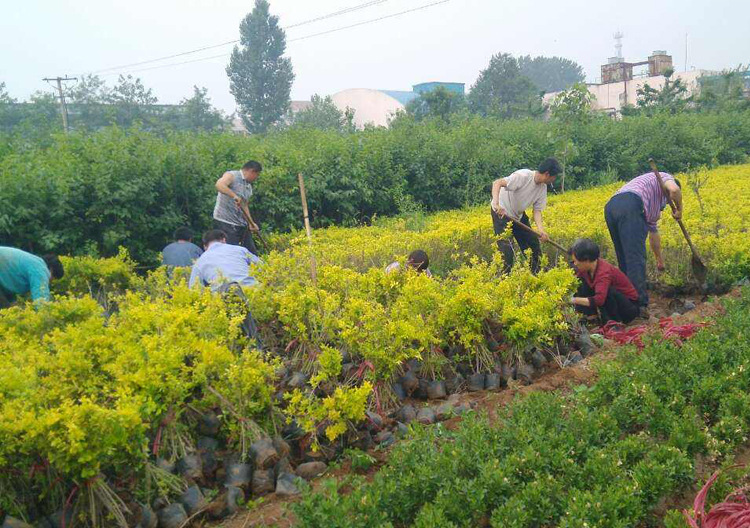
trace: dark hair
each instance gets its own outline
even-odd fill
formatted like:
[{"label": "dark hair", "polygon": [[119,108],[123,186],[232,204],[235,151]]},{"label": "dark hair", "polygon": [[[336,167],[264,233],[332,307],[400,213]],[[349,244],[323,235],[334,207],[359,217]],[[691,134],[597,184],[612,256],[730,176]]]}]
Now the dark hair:
[{"label": "dark hair", "polygon": [[184,240],[188,241],[192,240],[193,236],[193,231],[188,227],[184,226],[176,229],[173,236],[175,240]]},{"label": "dark hair", "polygon": [[581,261],[592,262],[597,260],[600,255],[600,248],[595,242],[589,239],[583,238],[575,241],[570,252],[574,255],[577,260]]},{"label": "dark hair", "polygon": [[250,170],[254,171],[258,173],[262,172],[262,166],[259,162],[252,160],[250,160],[245,163],[242,167],[243,170]]},{"label": "dark hair", "polygon": [[674,178],[674,180],[678,187],[679,188],[681,189],[681,182],[676,178]]},{"label": "dark hair", "polygon": [[50,272],[53,279],[59,279],[63,277],[64,273],[64,269],[62,264],[59,258],[56,254],[47,254],[42,257],[46,264]]},{"label": "dark hair", "polygon": [[556,158],[551,157],[544,160],[539,166],[537,170],[540,173],[549,173],[550,176],[556,176],[561,173],[562,169],[560,164]]},{"label": "dark hair", "polygon": [[423,271],[427,269],[429,265],[429,260],[428,256],[425,251],[421,250],[415,250],[410,253],[408,257],[408,260],[417,271]]},{"label": "dark hair", "polygon": [[202,239],[204,246],[206,246],[212,242],[219,241],[226,239],[228,237],[224,231],[215,229],[216,230],[210,230],[204,233]]}]

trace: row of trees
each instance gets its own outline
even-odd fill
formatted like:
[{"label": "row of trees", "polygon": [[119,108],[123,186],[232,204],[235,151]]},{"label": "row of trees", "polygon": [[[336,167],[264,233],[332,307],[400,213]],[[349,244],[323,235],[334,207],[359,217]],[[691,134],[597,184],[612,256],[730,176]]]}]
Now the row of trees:
[{"label": "row of trees", "polygon": [[451,209],[473,204],[487,204],[490,182],[521,167],[534,167],[547,156],[559,156],[565,163],[565,188],[578,188],[628,178],[647,170],[649,157],[655,157],[664,169],[673,172],[703,165],[747,162],[750,151],[750,111],[740,112],[660,114],[653,116],[634,116],[616,121],[586,110],[586,90],[576,90],[553,109],[553,120],[503,119],[465,114],[450,119],[401,117],[388,128],[370,128],[352,133],[294,127],[269,134],[245,137],[227,133],[168,132],[163,134],[132,128],[106,127],[97,131],[53,135],[50,144],[11,144],[9,151],[0,140],[0,243],[42,253],[55,250],[65,253],[113,255],[124,244],[140,262],[152,262],[178,225],[191,225],[197,232],[209,227],[216,194],[214,182],[226,170],[235,169],[248,159],[258,159],[265,167],[254,191],[253,214],[265,230],[283,231],[299,227],[301,218],[297,174],[305,174],[311,218],[315,226],[362,224],[380,216]]},{"label": "row of trees", "polygon": [[[228,125],[228,117],[212,106],[206,89],[194,86],[192,96],[184,99],[177,105],[160,105],[152,89],[145,87],[140,79],[121,75],[113,87],[96,75],[87,75],[65,92],[70,127],[74,130],[92,131],[110,125],[129,127],[137,123],[149,130],[190,130],[219,131]],[[0,82],[0,132],[19,133],[27,137],[41,138],[62,129],[59,101],[53,92],[37,92],[24,102],[19,101],[8,94],[5,83]]]},{"label": "row of trees", "polygon": [[[267,0],[256,0],[254,8],[240,24],[240,45],[234,48],[227,70],[230,81],[230,89],[236,100],[245,126],[250,133],[263,133],[283,122],[328,128],[346,128],[347,121],[351,122],[350,116],[337,110],[330,100],[314,95],[312,107],[298,116],[288,119],[291,88],[294,76],[291,60],[285,56],[286,37],[277,17],[272,15]],[[438,89],[437,93],[429,92],[409,108],[414,115],[452,113],[465,109],[480,115],[507,118],[542,115],[544,111],[541,95],[546,92],[562,90],[585,79],[582,67],[573,61],[558,57],[538,57],[524,56],[516,58],[504,52],[492,57],[489,66],[481,72],[466,101],[461,95]]]}]

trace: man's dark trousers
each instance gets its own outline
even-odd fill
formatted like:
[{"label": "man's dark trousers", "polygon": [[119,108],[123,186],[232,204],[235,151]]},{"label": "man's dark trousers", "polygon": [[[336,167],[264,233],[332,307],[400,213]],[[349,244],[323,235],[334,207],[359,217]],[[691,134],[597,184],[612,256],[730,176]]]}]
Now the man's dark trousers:
[{"label": "man's dark trousers", "polygon": [[227,236],[227,243],[234,245],[242,246],[249,250],[253,254],[258,255],[257,248],[247,226],[237,226],[213,219],[213,224],[215,229],[219,229],[225,232]]},{"label": "man's dark trousers", "polygon": [[615,248],[619,269],[626,274],[639,294],[639,305],[644,306],[648,305],[649,298],[646,288],[646,240],[648,233],[642,199],[634,193],[627,192],[613,196],[605,206],[605,219]]},{"label": "man's dark trousers", "polygon": [[[540,261],[541,251],[539,238],[535,235],[525,230],[513,223],[512,228],[512,233],[522,252],[530,248],[532,252],[531,261],[531,269],[534,274],[538,273],[540,266]],[[503,255],[504,265],[504,272],[508,273],[512,267],[514,262],[514,251],[510,240],[504,238],[497,241],[498,248]],[[491,208],[494,232],[498,236],[503,235],[511,219],[506,216],[501,217]],[[526,213],[523,213],[520,222],[530,227],[530,221]]]},{"label": "man's dark trousers", "polygon": [[[604,305],[600,307],[592,306],[575,306],[576,310],[586,315],[599,315],[603,325],[610,320],[625,323],[629,323],[639,315],[640,309],[637,303],[630,300],[621,292],[610,286]],[[595,296],[595,290],[582,280],[575,296],[589,298]]]}]

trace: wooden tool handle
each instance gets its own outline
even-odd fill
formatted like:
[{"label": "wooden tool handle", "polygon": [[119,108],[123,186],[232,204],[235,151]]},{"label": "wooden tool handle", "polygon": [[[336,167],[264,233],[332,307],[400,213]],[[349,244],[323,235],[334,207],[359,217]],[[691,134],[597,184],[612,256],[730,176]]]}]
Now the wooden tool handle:
[{"label": "wooden tool handle", "polygon": [[[533,234],[539,238],[541,238],[540,233],[523,223],[509,216],[505,215],[512,221],[514,225],[516,225],[525,230]],[[567,253],[570,251],[564,247],[550,239],[547,239],[547,242],[563,252]]]}]

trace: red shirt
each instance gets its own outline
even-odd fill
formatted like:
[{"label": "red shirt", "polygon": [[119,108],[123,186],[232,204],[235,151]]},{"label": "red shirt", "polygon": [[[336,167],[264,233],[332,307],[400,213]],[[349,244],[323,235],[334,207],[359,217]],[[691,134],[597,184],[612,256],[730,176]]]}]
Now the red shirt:
[{"label": "red shirt", "polygon": [[587,284],[595,290],[595,295],[590,298],[591,304],[597,306],[604,306],[610,285],[618,291],[622,293],[630,300],[636,302],[639,297],[638,293],[629,279],[620,269],[600,258],[597,262],[597,265],[593,279],[587,272],[579,271],[577,273]]}]

